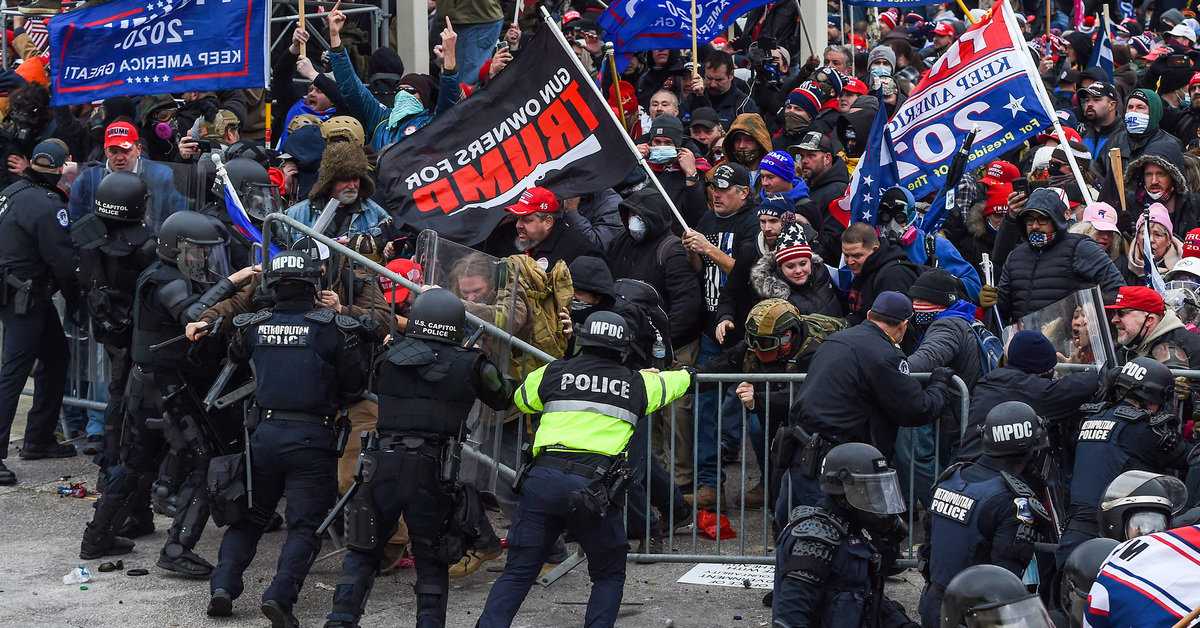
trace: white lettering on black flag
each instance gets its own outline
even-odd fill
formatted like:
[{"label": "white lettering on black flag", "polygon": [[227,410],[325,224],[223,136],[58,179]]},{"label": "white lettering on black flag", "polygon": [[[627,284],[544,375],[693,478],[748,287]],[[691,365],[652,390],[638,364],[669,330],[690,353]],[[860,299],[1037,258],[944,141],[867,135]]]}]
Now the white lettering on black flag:
[{"label": "white lettering on black flag", "polygon": [[563,199],[613,186],[623,180],[637,163],[608,110],[547,26],[543,26],[519,56],[485,86],[417,132],[384,151],[379,160],[379,182],[389,213],[416,230],[432,229],[447,238],[468,246],[484,240],[524,190],[536,186],[546,187]]}]

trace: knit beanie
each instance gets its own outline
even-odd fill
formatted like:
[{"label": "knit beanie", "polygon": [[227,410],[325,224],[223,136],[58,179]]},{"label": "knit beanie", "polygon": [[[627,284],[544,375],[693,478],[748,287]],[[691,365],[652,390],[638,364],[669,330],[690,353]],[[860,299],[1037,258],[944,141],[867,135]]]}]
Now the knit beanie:
[{"label": "knit beanie", "polygon": [[1008,365],[1029,374],[1040,374],[1050,370],[1057,364],[1057,357],[1055,349],[1051,343],[1042,333],[1032,330],[1021,330],[1014,335],[1009,344],[1006,355]]}]

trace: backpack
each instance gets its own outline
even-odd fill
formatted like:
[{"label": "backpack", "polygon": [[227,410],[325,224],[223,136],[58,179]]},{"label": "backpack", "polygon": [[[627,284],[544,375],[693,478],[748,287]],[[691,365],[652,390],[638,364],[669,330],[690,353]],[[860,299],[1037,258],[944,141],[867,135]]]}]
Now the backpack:
[{"label": "backpack", "polygon": [[[654,366],[660,368],[669,367],[674,360],[670,337],[670,322],[658,292],[652,285],[636,279],[622,278],[614,282],[615,292],[618,299],[622,299],[637,312],[636,320],[627,322],[631,325],[634,350],[642,364],[630,363],[635,368]],[[653,346],[656,341],[662,341],[665,353],[663,364],[653,364]]]},{"label": "backpack", "polygon": [[[516,254],[505,258],[510,273],[516,276],[525,293],[529,314],[533,321],[533,330],[529,342],[539,349],[557,358],[563,357],[568,344],[558,312],[564,307],[569,307],[575,293],[566,261],[557,260],[548,273],[540,267],[536,261],[528,255]],[[510,359],[510,374],[521,379],[530,372],[543,365],[543,362],[514,349]]]},{"label": "backpack", "polygon": [[805,338],[798,355],[805,353],[814,341],[818,344],[829,336],[846,328],[847,324],[844,319],[823,314],[811,313],[800,315],[800,320],[804,328]]},{"label": "backpack", "polygon": [[982,372],[985,376],[997,367],[1005,349],[1003,342],[988,330],[981,321],[973,320],[970,324],[978,342]]}]

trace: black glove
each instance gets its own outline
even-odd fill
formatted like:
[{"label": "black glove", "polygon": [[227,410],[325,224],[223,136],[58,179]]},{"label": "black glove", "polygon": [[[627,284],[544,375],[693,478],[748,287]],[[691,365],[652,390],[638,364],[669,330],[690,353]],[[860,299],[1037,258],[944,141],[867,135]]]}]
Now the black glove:
[{"label": "black glove", "polygon": [[360,334],[364,339],[381,345],[389,330],[384,329],[378,321],[369,315],[364,314],[358,318],[361,328]]},{"label": "black glove", "polygon": [[953,370],[947,367],[939,366],[932,370],[929,384],[931,385],[942,384],[948,387],[952,387],[952,379],[956,373]]}]

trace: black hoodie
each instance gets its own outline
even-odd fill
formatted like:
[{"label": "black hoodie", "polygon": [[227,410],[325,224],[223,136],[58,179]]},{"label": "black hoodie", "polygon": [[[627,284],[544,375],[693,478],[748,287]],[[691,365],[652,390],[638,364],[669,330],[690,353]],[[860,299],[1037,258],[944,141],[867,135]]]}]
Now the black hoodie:
[{"label": "black hoodie", "polygon": [[671,340],[674,347],[681,347],[699,337],[698,324],[703,303],[699,278],[688,262],[686,252],[679,237],[673,234],[671,228],[674,220],[662,196],[655,190],[647,188],[636,192],[618,206],[623,224],[627,225],[631,215],[639,216],[646,224],[646,234],[639,240],[635,240],[625,226],[611,244],[608,256],[614,277],[636,279],[648,283],[658,291],[671,322]]},{"label": "black hoodie", "polygon": [[904,251],[901,247],[894,246],[885,240],[880,240],[879,248],[864,261],[861,272],[851,282],[848,295],[846,320],[853,326],[864,320],[876,297],[884,291],[895,291],[906,295],[918,276],[917,267],[908,260]]}]

